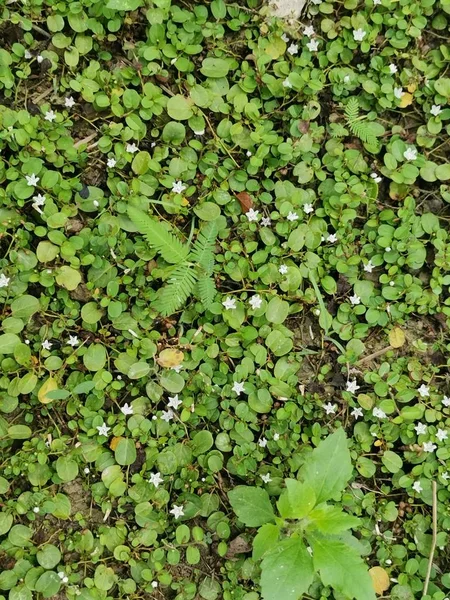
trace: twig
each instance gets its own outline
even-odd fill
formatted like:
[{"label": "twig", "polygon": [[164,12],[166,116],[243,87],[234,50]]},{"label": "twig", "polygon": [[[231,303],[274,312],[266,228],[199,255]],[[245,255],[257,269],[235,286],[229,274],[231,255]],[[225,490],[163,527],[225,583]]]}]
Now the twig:
[{"label": "twig", "polygon": [[32,29],[41,34],[45,37],[47,38],[51,38],[51,35],[46,31],[37,25],[36,24],[32,24]]},{"label": "twig", "polygon": [[395,349],[390,345],[369,355],[359,360],[356,364],[356,366],[358,366],[363,363],[371,360],[372,359],[382,355],[390,350]]},{"label": "twig", "polygon": [[95,132],[86,137],[77,141],[74,145],[75,148],[77,148],[86,143],[86,144],[93,140],[97,135],[97,132]]},{"label": "twig", "polygon": [[437,540],[437,486],[436,481],[432,481],[432,502],[433,500],[432,509],[432,543],[429,556],[427,572],[424,587],[423,596],[427,595],[428,588],[432,569],[434,554],[436,546]]}]

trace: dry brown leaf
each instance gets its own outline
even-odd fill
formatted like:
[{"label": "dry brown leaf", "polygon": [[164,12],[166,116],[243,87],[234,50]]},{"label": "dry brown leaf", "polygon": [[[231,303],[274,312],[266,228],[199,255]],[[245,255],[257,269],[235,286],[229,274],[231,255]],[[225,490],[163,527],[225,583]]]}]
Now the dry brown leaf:
[{"label": "dry brown leaf", "polygon": [[167,348],[162,351],[159,355],[157,359],[158,364],[164,368],[171,368],[179,366],[183,362],[184,356],[183,352],[175,348]]},{"label": "dry brown leaf", "polygon": [[44,404],[48,404],[52,402],[52,398],[47,396],[48,392],[50,392],[58,389],[57,381],[50,376],[43,384],[39,390],[38,395],[38,400]]},{"label": "dry brown leaf", "polygon": [[247,192],[241,192],[237,194],[236,195],[236,196],[241,206],[242,212],[247,213],[253,206],[253,202],[250,196]]},{"label": "dry brown leaf", "polygon": [[413,100],[413,96],[411,93],[405,92],[402,96],[399,104],[400,108],[403,108],[407,107],[412,104]]},{"label": "dry brown leaf", "polygon": [[403,346],[405,342],[406,338],[405,339],[405,334],[401,328],[399,327],[395,327],[389,331],[389,341],[390,345],[394,348],[399,348]]},{"label": "dry brown leaf", "polygon": [[381,595],[387,590],[388,590],[390,585],[390,581],[389,576],[385,569],[379,566],[375,566],[368,571],[372,579],[373,584],[376,594]]},{"label": "dry brown leaf", "polygon": [[110,443],[110,449],[114,451],[116,450],[117,446],[121,439],[125,439],[121,436],[117,436],[119,437],[113,437]]}]

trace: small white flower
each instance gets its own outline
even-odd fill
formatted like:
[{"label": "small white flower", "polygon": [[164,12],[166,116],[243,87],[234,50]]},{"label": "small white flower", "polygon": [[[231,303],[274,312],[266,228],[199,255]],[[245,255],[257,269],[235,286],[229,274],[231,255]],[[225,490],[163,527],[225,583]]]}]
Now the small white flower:
[{"label": "small white flower", "polygon": [[446,396],[444,396],[442,400],[442,402],[443,406],[448,407],[450,406],[450,397]]},{"label": "small white flower", "polygon": [[177,181],[172,184],[172,192],[179,194],[181,194],[186,188],[186,186],[181,182],[183,181]]},{"label": "small white flower", "polygon": [[65,573],[63,571],[59,571],[61,572],[58,572],[58,576],[61,580],[62,579],[65,577]]},{"label": "small white flower", "polygon": [[430,112],[433,116],[437,116],[441,113],[442,109],[440,105],[432,105]]},{"label": "small white flower", "polygon": [[389,284],[389,286],[393,287],[394,285],[395,287],[395,282],[394,281],[390,281]]},{"label": "small white flower", "polygon": [[264,448],[266,447],[268,442],[266,438],[264,437],[258,441],[258,445],[262,448]]},{"label": "small white flower", "polygon": [[280,435],[277,433],[276,432],[273,436],[273,440],[276,441],[278,441],[280,439]]},{"label": "small white flower", "polygon": [[422,384],[417,390],[417,391],[422,398],[424,398],[429,397],[430,393],[429,391],[429,387],[424,384]]},{"label": "small white flower", "polygon": [[25,50],[24,57],[24,58],[28,60],[32,58],[32,54],[28,51],[30,50]]},{"label": "small white flower", "polygon": [[41,345],[44,350],[50,351],[53,344],[48,340],[47,339],[43,341]]},{"label": "small white flower", "polygon": [[314,316],[319,317],[320,315],[320,310],[319,308],[315,308],[313,311]]},{"label": "small white flower", "polygon": [[436,438],[441,442],[447,439],[448,437],[448,433],[447,431],[439,428],[436,434]]},{"label": "small white flower", "polygon": [[450,476],[448,472],[446,471],[441,474],[442,480],[443,478],[446,482],[449,478],[450,480]]},{"label": "small white flower", "polygon": [[255,211],[252,207],[249,211],[245,213],[245,215],[250,223],[258,220],[259,212],[260,211]]},{"label": "small white flower", "polygon": [[64,578],[63,576],[62,583],[68,583],[69,580],[67,576],[65,576]]},{"label": "small white flower", "polygon": [[404,158],[409,161],[413,161],[417,159],[417,149],[413,147],[408,147],[403,154]]},{"label": "small white flower", "polygon": [[156,589],[158,586],[158,582],[156,581],[152,581],[151,584],[152,588]]},{"label": "small white flower", "polygon": [[286,43],[290,42],[289,41],[289,38],[287,34],[285,33],[283,33],[281,37],[282,40]]},{"label": "small white flower", "polygon": [[376,183],[380,183],[382,181],[382,177],[377,174],[378,173],[372,172],[370,176]]},{"label": "small white flower", "polygon": [[233,384],[232,389],[232,391],[236,393],[239,397],[244,390],[245,385],[244,382],[236,382],[236,380]]},{"label": "small white flower", "polygon": [[282,85],[286,88],[292,88],[292,85],[289,79],[289,77],[288,77],[284,79]]},{"label": "small white flower", "polygon": [[338,239],[337,234],[333,233],[334,234],[329,234],[327,237],[327,242],[332,243],[338,242],[337,241]]},{"label": "small white flower", "polygon": [[353,30],[353,36],[355,41],[363,41],[363,40],[367,33],[362,29],[360,28],[356,30]]},{"label": "small white flower", "polygon": [[71,108],[75,105],[75,101],[73,97],[71,96],[65,98],[65,107],[70,108]]},{"label": "small white flower", "polygon": [[349,83],[351,78],[350,79],[350,75],[345,75],[343,80],[345,84],[348,84]]},{"label": "small white flower", "polygon": [[170,409],[166,411],[162,411],[161,415],[161,419],[166,422],[168,422],[173,419],[174,415],[173,411]]},{"label": "small white flower", "polygon": [[386,252],[391,252],[391,247],[389,246],[388,245],[385,249]]},{"label": "small white flower", "polygon": [[45,117],[44,117],[46,121],[53,122],[56,118],[56,113],[52,110],[50,110],[45,113]]},{"label": "small white flower", "polygon": [[279,270],[278,268],[279,273],[284,275],[285,274],[288,272],[288,267],[285,265],[280,265]]},{"label": "small white flower", "polygon": [[394,74],[398,72],[398,69],[396,65],[392,63],[389,66],[389,70],[391,74]]},{"label": "small white flower", "polygon": [[362,408],[358,407],[355,407],[351,412],[351,416],[353,416],[356,420],[360,417],[363,417],[363,412]]},{"label": "small white flower", "polygon": [[114,158],[108,158],[107,163],[107,167],[110,168],[114,168],[116,166],[117,162]]},{"label": "small white flower", "polygon": [[269,473],[263,475],[261,475],[261,478],[264,483],[269,483],[273,480],[272,479]]},{"label": "small white flower", "polygon": [[290,55],[294,55],[298,54],[298,45],[294,43],[292,43],[288,48],[287,50]]},{"label": "small white flower", "polygon": [[303,212],[304,210],[305,214],[309,214],[313,212],[314,212],[314,208],[312,204],[310,203],[306,203],[303,207]]},{"label": "small white flower", "polygon": [[336,405],[334,405],[330,402],[324,404],[323,407],[327,415],[332,414],[334,414],[336,411]]},{"label": "small white flower", "polygon": [[250,305],[253,310],[259,309],[261,306],[263,301],[261,297],[257,294],[256,294],[249,299],[249,303]]},{"label": "small white flower", "polygon": [[360,388],[361,387],[357,385],[357,380],[355,379],[351,380],[353,381],[347,380],[346,385],[346,391],[351,393],[353,394],[357,392]]},{"label": "small white flower", "polygon": [[393,92],[395,97],[400,100],[405,93],[402,88],[403,87],[395,87]]},{"label": "small white flower", "polygon": [[297,220],[298,220],[299,217],[298,217],[297,213],[290,211],[288,215],[287,216],[287,220],[293,222]]},{"label": "small white flower", "polygon": [[420,481],[415,481],[417,482],[414,482],[412,487],[415,492],[420,493],[424,490],[423,489],[421,485]]},{"label": "small white flower", "polygon": [[383,0],[373,0],[373,4],[376,5],[382,4],[381,3],[381,1]]},{"label": "small white flower", "polygon": [[2,272],[0,275],[0,288],[3,288],[8,286],[10,281],[10,278],[6,277]]},{"label": "small white flower", "polygon": [[434,452],[435,449],[436,451],[437,445],[432,443],[433,442],[424,442],[423,447],[424,452],[430,453]]},{"label": "small white flower", "polygon": [[417,435],[421,435],[426,434],[427,430],[427,426],[424,424],[420,422],[414,427],[414,428],[417,434]]},{"label": "small white flower", "polygon": [[127,416],[128,415],[132,415],[134,411],[133,410],[132,406],[131,406],[127,403],[120,408],[120,409],[123,415]]},{"label": "small white flower", "polygon": [[104,423],[100,426],[97,426],[96,428],[98,432],[99,435],[108,436],[109,432],[111,428],[109,427]]},{"label": "small white flower", "polygon": [[89,467],[85,467],[84,469],[84,473],[87,474],[91,473],[90,472],[90,471]]},{"label": "small white flower", "polygon": [[40,194],[36,194],[38,195],[33,196],[32,200],[33,200],[34,205],[39,206],[39,207],[44,205],[46,200],[46,199],[45,195]]},{"label": "small white flower", "polygon": [[131,143],[127,143],[126,147],[126,151],[130,153],[134,153],[138,151],[138,147],[135,143],[129,144]]},{"label": "small white flower", "polygon": [[369,262],[364,265],[363,268],[365,272],[372,273],[373,269],[374,269],[374,265],[372,263],[370,259]]},{"label": "small white flower", "polygon": [[37,177],[34,173],[30,176],[26,175],[25,178],[28,186],[36,186],[40,179],[41,178]]},{"label": "small white flower", "polygon": [[303,34],[308,37],[310,38],[311,37],[315,34],[315,31],[313,27],[311,26],[306,26],[303,31]]},{"label": "small white flower", "polygon": [[77,336],[70,336],[69,334],[69,339],[67,342],[67,344],[73,347],[75,347],[79,345],[79,341]]},{"label": "small white flower", "polygon": [[351,295],[349,299],[352,305],[358,305],[361,303],[361,299],[358,295],[354,294],[352,297]]},{"label": "small white flower", "polygon": [[263,217],[261,220],[261,225],[265,227],[269,227],[271,224],[271,219],[268,217]]},{"label": "small white flower", "polygon": [[33,509],[33,512],[36,513],[36,514],[40,512],[40,508],[37,506],[36,505]]},{"label": "small white flower", "polygon": [[38,55],[37,57],[37,61],[40,65],[43,62],[44,58],[42,55]]},{"label": "small white flower", "polygon": [[318,40],[314,39],[311,39],[306,45],[306,46],[310,52],[315,52],[318,50],[319,44]]},{"label": "small white flower", "polygon": [[183,367],[183,365],[177,365],[172,367],[171,366],[171,370],[173,370],[177,373],[180,373],[182,371]]},{"label": "small white flower", "polygon": [[222,304],[226,310],[235,310],[236,308],[236,299],[228,296],[227,297],[222,303]]},{"label": "small white flower", "polygon": [[387,418],[387,416],[385,412],[377,407],[376,406],[373,410],[373,416],[381,419],[383,418]]},{"label": "small white flower", "polygon": [[184,516],[184,511],[183,506],[181,506],[173,505],[173,507],[169,512],[174,515],[174,518],[177,519],[182,516]]},{"label": "small white flower", "polygon": [[154,488],[158,488],[159,485],[164,481],[162,477],[161,476],[160,472],[156,472],[151,474],[149,479],[148,481],[156,487]]},{"label": "small white flower", "polygon": [[251,157],[252,156],[252,152],[249,150],[247,150],[246,155],[247,157]]},{"label": "small white flower", "polygon": [[169,400],[167,404],[167,407],[172,409],[177,410],[180,405],[182,404],[182,400],[179,399],[178,394],[177,394],[173,397],[169,397]]}]

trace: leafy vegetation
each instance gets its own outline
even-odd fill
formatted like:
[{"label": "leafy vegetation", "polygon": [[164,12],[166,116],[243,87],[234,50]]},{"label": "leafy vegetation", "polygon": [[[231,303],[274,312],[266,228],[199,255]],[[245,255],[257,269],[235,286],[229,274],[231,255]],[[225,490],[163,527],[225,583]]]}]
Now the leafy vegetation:
[{"label": "leafy vegetation", "polygon": [[259,600],[276,598],[313,600],[386,597],[396,600],[444,600],[450,596],[449,531],[450,324],[449,157],[450,86],[447,0],[314,0],[305,6],[299,21],[274,19],[266,2],[211,0],[28,0],[0,5],[0,296],[2,311],[0,338],[0,599]]}]

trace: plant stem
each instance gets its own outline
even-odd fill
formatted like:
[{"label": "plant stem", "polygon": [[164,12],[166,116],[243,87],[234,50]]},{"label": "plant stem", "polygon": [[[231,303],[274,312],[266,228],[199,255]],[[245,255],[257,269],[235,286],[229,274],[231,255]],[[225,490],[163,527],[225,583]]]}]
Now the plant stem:
[{"label": "plant stem", "polygon": [[430,579],[433,561],[434,554],[436,546],[437,538],[437,486],[436,481],[432,481],[432,520],[433,518],[432,527],[432,543],[429,556],[427,572],[424,587],[423,596],[427,595],[428,588]]}]

